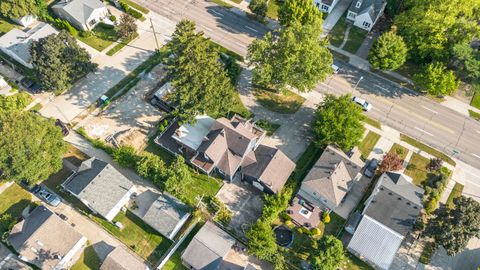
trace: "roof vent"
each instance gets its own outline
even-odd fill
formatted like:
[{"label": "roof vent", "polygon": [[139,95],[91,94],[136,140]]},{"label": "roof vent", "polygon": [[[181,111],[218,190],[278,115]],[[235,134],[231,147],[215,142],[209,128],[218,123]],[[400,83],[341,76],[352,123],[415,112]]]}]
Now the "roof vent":
[{"label": "roof vent", "polygon": [[416,206],[412,207],[415,209],[418,209],[418,207]]},{"label": "roof vent", "polygon": [[398,197],[398,200],[401,201],[403,199],[400,197]]},{"label": "roof vent", "polygon": [[407,202],[407,205],[411,205],[411,203],[409,202]]},{"label": "roof vent", "polygon": [[379,189],[383,191],[385,189],[383,187],[379,187],[381,188]]},{"label": "roof vent", "polygon": [[376,203],[376,200],[372,200],[371,203]]},{"label": "roof vent", "polygon": [[393,195],[393,193],[391,192],[387,193],[390,195]]}]

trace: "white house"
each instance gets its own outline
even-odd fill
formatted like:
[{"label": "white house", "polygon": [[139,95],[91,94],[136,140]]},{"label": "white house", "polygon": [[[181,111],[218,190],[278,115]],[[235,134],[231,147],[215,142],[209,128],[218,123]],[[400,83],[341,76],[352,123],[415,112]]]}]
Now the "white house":
[{"label": "white house", "polygon": [[37,17],[33,15],[26,15],[22,17],[17,19],[13,19],[13,21],[20,25],[24,27],[28,27],[34,23],[35,22],[36,22]]},{"label": "white house", "polygon": [[314,2],[317,8],[321,11],[325,13],[330,13],[335,6],[339,1],[340,0],[314,0]]},{"label": "white house", "polygon": [[347,15],[347,19],[353,22],[354,25],[365,30],[370,31],[375,24],[383,13],[387,3],[386,0],[354,0],[351,4],[348,10]]},{"label": "white house", "polygon": [[102,1],[98,0],[61,0],[56,4],[52,6],[52,9],[57,16],[68,21],[75,27],[82,31],[92,30],[95,26],[99,22],[109,15],[108,10]]}]

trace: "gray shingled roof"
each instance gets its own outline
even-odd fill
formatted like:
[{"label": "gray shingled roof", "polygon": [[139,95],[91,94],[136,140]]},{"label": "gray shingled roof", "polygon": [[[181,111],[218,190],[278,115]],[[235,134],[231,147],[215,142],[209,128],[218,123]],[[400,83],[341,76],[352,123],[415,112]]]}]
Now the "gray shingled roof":
[{"label": "gray shingled roof", "polygon": [[234,238],[211,222],[207,221],[194,237],[185,250],[182,255],[181,259],[195,269],[210,270],[215,270],[219,268],[224,258],[230,250],[235,242]]},{"label": "gray shingled roof", "polygon": [[78,197],[87,202],[91,208],[103,216],[106,216],[134,185],[133,183],[111,165],[103,161],[93,157],[83,162],[78,171],[69,181],[64,184],[65,188],[76,195]]},{"label": "gray shingled roof", "polygon": [[[380,13],[384,7],[387,1],[383,0],[354,0],[351,4],[349,8],[349,11],[356,13],[358,15],[366,13],[368,13],[373,22],[375,22],[378,16],[381,15]],[[361,2],[361,4],[359,8],[356,7],[357,2]]]},{"label": "gray shingled roof", "polygon": [[129,252],[120,247],[116,247],[114,250],[109,253],[101,265],[100,270],[144,270],[148,269],[147,266],[136,257]]},{"label": "gray shingled roof", "polygon": [[190,207],[169,194],[163,192],[163,194],[147,190],[137,196],[135,200],[138,207],[137,209],[131,210],[153,228],[163,235],[169,238],[175,237],[171,234],[176,232],[186,221],[190,214]]},{"label": "gray shingled roof", "polygon": [[73,18],[79,22],[86,23],[94,11],[99,8],[104,8],[105,6],[101,1],[97,0],[64,0],[52,6],[52,9],[63,9],[67,13]]}]

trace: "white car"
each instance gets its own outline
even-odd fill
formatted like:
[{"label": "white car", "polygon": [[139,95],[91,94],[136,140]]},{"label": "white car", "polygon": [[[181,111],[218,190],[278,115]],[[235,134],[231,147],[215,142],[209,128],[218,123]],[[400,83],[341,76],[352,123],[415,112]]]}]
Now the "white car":
[{"label": "white car", "polygon": [[359,97],[355,96],[356,97],[353,97],[352,101],[356,103],[361,106],[364,111],[368,111],[372,109],[372,105],[370,104],[365,100]]},{"label": "white car", "polygon": [[334,64],[332,64],[331,67],[333,71],[334,74],[337,74],[339,72],[340,68]]}]

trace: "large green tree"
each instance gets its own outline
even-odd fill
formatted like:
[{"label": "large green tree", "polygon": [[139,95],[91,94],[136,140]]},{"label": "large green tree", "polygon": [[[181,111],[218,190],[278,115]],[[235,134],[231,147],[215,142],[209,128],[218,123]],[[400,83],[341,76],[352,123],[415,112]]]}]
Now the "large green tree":
[{"label": "large green tree", "polygon": [[88,73],[95,70],[97,65],[91,62],[90,56],[86,50],[78,45],[75,38],[63,31],[56,35],[51,35],[33,42],[30,49],[32,62],[36,75],[44,90],[52,91],[56,93],[60,93],[70,88],[73,83],[84,76]]},{"label": "large green tree", "polygon": [[188,166],[185,162],[184,158],[178,154],[175,159],[169,167],[167,171],[165,176],[166,180],[164,184],[166,191],[175,195],[179,197],[183,198],[186,190],[193,181]]},{"label": "large green tree", "polygon": [[247,57],[250,64],[253,68],[254,82],[261,85],[274,88],[278,90],[283,90],[290,86],[295,88],[303,92],[313,89],[318,82],[325,80],[327,76],[331,73],[331,66],[333,59],[331,54],[326,47],[326,40],[320,38],[321,33],[321,29],[312,24],[302,25],[297,22],[288,27],[283,28],[274,34],[268,32],[263,39],[255,40],[248,48],[248,53]]},{"label": "large green tree", "polygon": [[133,17],[128,14],[125,13],[121,15],[119,24],[116,28],[116,29],[118,36],[124,40],[129,40],[135,37],[138,28]]},{"label": "large green tree", "polygon": [[376,40],[371,49],[369,55],[369,61],[374,68],[384,70],[394,70],[398,68],[403,65],[406,60],[407,56],[407,48],[405,43],[402,37],[397,35],[392,31],[383,34]]},{"label": "large green tree", "polygon": [[248,6],[248,7],[253,13],[259,17],[264,18],[266,14],[268,6],[267,0],[251,0]]},{"label": "large green tree", "polygon": [[275,240],[275,236],[271,226],[269,222],[261,219],[251,226],[248,232],[247,230],[246,236],[248,240],[248,252],[263,260],[272,261],[275,255],[278,251],[278,247]]},{"label": "large green tree", "polygon": [[466,246],[470,239],[476,237],[480,237],[480,203],[470,198],[462,196],[454,199],[454,209],[444,208],[440,209],[438,215],[431,222],[429,232],[434,237],[437,244],[442,245],[450,256],[454,255],[465,249]]},{"label": "large green tree", "polygon": [[222,115],[228,112],[234,102],[235,91],[226,71],[223,65],[219,60],[219,52],[212,46],[210,41],[203,36],[203,32],[195,33],[195,25],[192,21],[182,20],[177,26],[172,38],[170,45],[173,57],[169,58],[168,63],[168,72],[175,90],[172,94],[173,102],[178,105],[174,113],[180,117],[184,122],[193,122],[197,114],[207,114],[214,117]]},{"label": "large green tree", "polygon": [[280,21],[283,26],[289,26],[296,22],[303,25],[308,24],[316,25],[314,26],[321,28],[322,20],[322,14],[314,4],[314,0],[286,0],[280,8],[278,16]]},{"label": "large green tree", "polygon": [[447,70],[446,66],[441,62],[434,62],[426,66],[425,70],[421,73],[415,75],[414,80],[416,84],[416,87],[422,91],[425,91],[432,95],[439,96],[449,95],[459,87],[459,83],[455,75],[452,70]]},{"label": "large green tree", "polygon": [[314,248],[312,253],[310,257],[310,262],[312,270],[335,270],[339,268],[341,264],[346,258],[342,242],[338,239],[333,236],[329,235],[321,238],[317,243],[317,248]]},{"label": "large green tree", "polygon": [[454,64],[458,72],[456,73],[463,78],[470,80],[480,80],[480,50],[475,50],[471,47],[469,43],[458,43],[453,48]]},{"label": "large green tree", "polygon": [[313,126],[313,130],[315,137],[315,142],[322,147],[328,144],[334,144],[346,151],[357,145],[362,137],[363,133],[363,126],[362,121],[364,118],[361,108],[353,103],[350,95],[344,95],[337,98],[337,97],[328,94],[317,109]]},{"label": "large green tree", "polygon": [[62,157],[66,150],[61,129],[55,126],[53,120],[44,118],[36,114],[22,111],[5,111],[0,113],[0,170],[1,174],[0,179],[7,181],[14,181],[18,182],[24,179],[28,180],[32,184],[44,180],[52,174],[58,171],[62,168]]},{"label": "large green tree", "polygon": [[18,19],[24,16],[29,15],[36,15],[39,10],[37,6],[38,0],[0,0],[0,14],[5,17],[12,19]]}]

